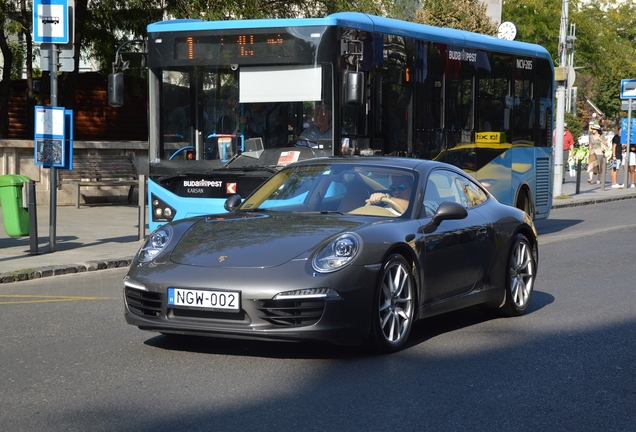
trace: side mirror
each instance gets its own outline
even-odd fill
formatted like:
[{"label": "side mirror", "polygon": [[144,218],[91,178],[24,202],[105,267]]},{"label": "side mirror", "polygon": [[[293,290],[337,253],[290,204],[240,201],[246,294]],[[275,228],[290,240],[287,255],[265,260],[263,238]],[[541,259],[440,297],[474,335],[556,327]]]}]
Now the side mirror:
[{"label": "side mirror", "polygon": [[424,233],[429,234],[434,232],[444,220],[452,220],[463,219],[467,217],[467,210],[461,205],[455,202],[445,201],[439,206],[430,223],[424,227]]},{"label": "side mirror", "polygon": [[108,75],[108,102],[110,106],[115,107],[120,107],[124,105],[124,76],[123,72],[113,73]]},{"label": "side mirror", "polygon": [[225,210],[229,212],[233,212],[238,208],[242,201],[242,199],[240,195],[236,194],[231,196],[225,201],[224,206]]},{"label": "side mirror", "polygon": [[345,104],[360,104],[363,102],[364,88],[364,83],[365,81],[363,72],[347,72],[346,77]]}]

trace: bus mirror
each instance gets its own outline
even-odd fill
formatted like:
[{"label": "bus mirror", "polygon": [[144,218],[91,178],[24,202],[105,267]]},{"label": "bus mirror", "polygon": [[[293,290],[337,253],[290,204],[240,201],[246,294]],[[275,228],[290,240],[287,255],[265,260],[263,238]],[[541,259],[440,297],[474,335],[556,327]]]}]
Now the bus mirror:
[{"label": "bus mirror", "polygon": [[364,72],[348,72],[346,75],[346,87],[345,104],[361,104],[363,100]]},{"label": "bus mirror", "polygon": [[108,102],[110,106],[115,107],[120,107],[124,105],[124,76],[123,72],[116,72],[118,73],[109,74],[108,79]]}]

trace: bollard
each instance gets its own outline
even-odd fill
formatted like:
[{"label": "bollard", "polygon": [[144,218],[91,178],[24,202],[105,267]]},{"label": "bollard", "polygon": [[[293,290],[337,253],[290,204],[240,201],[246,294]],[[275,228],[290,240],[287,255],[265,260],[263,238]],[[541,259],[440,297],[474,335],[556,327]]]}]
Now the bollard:
[{"label": "bollard", "polygon": [[607,160],[603,151],[601,157],[602,158],[601,169],[601,176],[598,178],[602,178],[601,185],[602,192],[603,191],[605,191],[605,187],[607,170]]},{"label": "bollard", "polygon": [[145,230],[146,222],[146,182],[145,175],[139,175],[138,200],[138,240],[143,240],[145,237],[146,228]]},{"label": "bollard", "polygon": [[38,246],[38,239],[37,216],[37,212],[36,189],[35,181],[29,179],[27,189],[28,203],[29,221],[30,247],[30,251],[29,255],[39,255]]},{"label": "bollard", "polygon": [[579,194],[580,193],[580,189],[581,169],[581,159],[577,159],[576,166],[576,185],[575,194]]}]

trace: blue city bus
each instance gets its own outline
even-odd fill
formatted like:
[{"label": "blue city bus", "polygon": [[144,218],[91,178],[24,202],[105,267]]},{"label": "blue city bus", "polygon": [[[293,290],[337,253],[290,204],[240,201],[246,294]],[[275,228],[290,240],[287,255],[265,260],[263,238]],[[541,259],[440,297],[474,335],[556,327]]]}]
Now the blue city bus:
[{"label": "blue city bus", "polygon": [[168,221],[204,214],[224,212],[224,203],[231,194],[247,195],[281,167],[293,161],[330,155],[354,156],[389,155],[440,160],[460,167],[482,182],[501,202],[522,208],[535,219],[546,218],[551,209],[552,126],[554,69],[548,52],[540,46],[446,28],[435,27],[357,13],[338,13],[322,18],[241,20],[227,21],[171,20],[148,25],[147,53],[149,77],[149,225],[151,230]]}]

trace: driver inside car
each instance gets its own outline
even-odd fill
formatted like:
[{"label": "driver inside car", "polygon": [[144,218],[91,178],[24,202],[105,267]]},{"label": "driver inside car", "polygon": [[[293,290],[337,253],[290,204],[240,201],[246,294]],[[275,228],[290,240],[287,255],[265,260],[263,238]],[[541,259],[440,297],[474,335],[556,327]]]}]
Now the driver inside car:
[{"label": "driver inside car", "polygon": [[389,188],[390,193],[384,193],[378,192],[371,194],[370,198],[367,200],[368,204],[375,205],[382,205],[382,200],[386,198],[393,200],[404,209],[408,208],[412,187],[413,180],[410,176],[394,175],[391,179],[391,184]]}]

